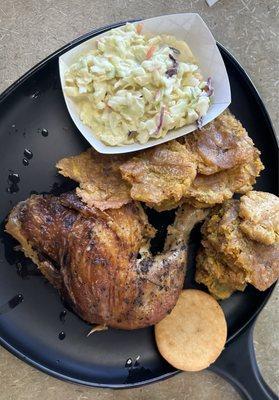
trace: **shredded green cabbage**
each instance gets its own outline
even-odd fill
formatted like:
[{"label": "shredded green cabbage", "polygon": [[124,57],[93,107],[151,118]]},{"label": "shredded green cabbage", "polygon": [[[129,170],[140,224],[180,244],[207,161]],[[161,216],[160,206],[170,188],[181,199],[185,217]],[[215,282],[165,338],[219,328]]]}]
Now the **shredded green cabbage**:
[{"label": "shredded green cabbage", "polygon": [[145,143],[151,138],[164,137],[168,131],[177,128],[193,123],[206,114],[211,100],[207,90],[207,84],[203,79],[191,52],[185,42],[177,41],[172,37],[162,36],[149,37],[141,33],[141,25],[127,24],[124,26],[110,31],[103,37],[97,39],[92,50],[81,56],[68,70],[65,75],[65,93],[77,101],[82,122],[89,126],[100,140],[109,145],[116,146],[137,142]]}]

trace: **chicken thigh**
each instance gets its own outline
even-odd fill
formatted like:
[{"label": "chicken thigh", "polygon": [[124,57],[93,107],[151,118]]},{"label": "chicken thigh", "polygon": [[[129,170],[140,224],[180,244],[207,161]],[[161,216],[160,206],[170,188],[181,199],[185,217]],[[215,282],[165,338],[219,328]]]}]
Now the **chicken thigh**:
[{"label": "chicken thigh", "polygon": [[86,205],[72,192],[57,197],[46,195],[32,196],[15,207],[10,214],[6,226],[6,231],[19,241],[26,256],[31,258],[46,277],[60,292],[63,298],[67,300],[78,315],[89,323],[124,329],[141,328],[158,323],[175,305],[184,282],[186,268],[187,238],[193,226],[205,217],[207,211],[194,209],[190,206],[184,206],[177,213],[175,221],[168,234],[163,253],[153,256],[149,249],[149,242],[156,232],[150,224],[140,203],[132,202],[117,209],[111,209],[104,211]]}]

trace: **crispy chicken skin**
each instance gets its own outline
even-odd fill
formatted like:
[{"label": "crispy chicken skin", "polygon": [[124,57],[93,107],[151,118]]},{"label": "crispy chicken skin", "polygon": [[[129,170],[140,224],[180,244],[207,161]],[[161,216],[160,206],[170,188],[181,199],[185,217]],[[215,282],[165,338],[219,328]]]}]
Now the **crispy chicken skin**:
[{"label": "crispy chicken skin", "polygon": [[119,208],[103,211],[86,205],[73,193],[68,193],[58,197],[47,195],[33,196],[17,205],[10,213],[6,227],[6,231],[19,241],[26,256],[31,258],[50,282],[59,289],[63,297],[69,301],[77,314],[85,320],[93,324],[99,324],[122,329],[133,329],[145,327],[159,322],[175,305],[184,282],[187,250],[187,238],[194,224],[205,217],[206,211],[195,209],[187,205],[179,210],[173,227],[174,231],[170,230],[163,253],[153,256],[149,250],[149,240],[155,233],[139,203],[132,202]]},{"label": "crispy chicken skin", "polygon": [[103,210],[110,208],[118,208],[132,200],[141,201],[158,211],[173,209],[185,201],[196,207],[211,207],[231,198],[234,193],[245,193],[250,190],[263,167],[259,157],[260,153],[254,145],[243,126],[229,111],[225,112],[201,129],[180,138],[137,153],[122,155],[100,155],[92,149],[77,156],[66,158],[58,162],[57,166],[60,173],[65,176],[75,180],[80,184],[77,193],[88,205],[97,207]]},{"label": "crispy chicken skin", "polygon": [[[250,218],[256,211],[258,205],[260,208],[260,228],[264,225],[266,221],[263,217],[271,203],[275,204],[274,195],[265,192],[264,201],[262,193],[254,191],[249,193],[241,198],[241,200],[228,200],[221,206],[216,207],[211,213],[202,228],[203,239],[201,248],[198,254],[197,259],[196,281],[205,284],[211,293],[217,298],[223,299],[228,297],[236,290],[244,290],[248,282],[259,290],[265,290],[273,284],[279,277],[279,243],[266,244],[266,235],[259,235],[258,224],[254,221],[252,233],[256,232],[256,241],[252,239],[250,229],[248,236],[242,228],[242,224],[247,222],[246,217],[241,210],[244,203],[246,206],[246,213],[251,199],[253,199],[251,213],[248,213],[248,222],[252,221]],[[259,204],[254,204],[256,198]]]}]

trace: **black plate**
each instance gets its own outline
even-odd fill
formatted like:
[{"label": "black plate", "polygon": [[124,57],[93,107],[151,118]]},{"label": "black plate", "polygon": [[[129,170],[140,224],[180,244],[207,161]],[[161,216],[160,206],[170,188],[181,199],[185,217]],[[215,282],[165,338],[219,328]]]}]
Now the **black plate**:
[{"label": "black plate", "polygon": [[[161,358],[156,348],[152,328],[133,331],[110,330],[85,337],[91,327],[69,311],[61,321],[59,317],[64,308],[56,290],[44,280],[29,261],[24,259],[21,254],[13,251],[14,241],[2,232],[2,241],[0,251],[0,340],[3,346],[25,361],[56,377],[92,386],[113,387],[126,387],[140,385],[171,376],[178,372]],[[59,193],[67,188],[68,183],[56,173],[55,164],[60,158],[79,153],[89,145],[78,132],[70,118],[64,102],[58,75],[58,56],[86,39],[115,26],[113,25],[91,33],[64,47],[34,68],[2,94],[0,98],[0,156],[1,220],[3,221],[14,204],[30,195],[31,191]],[[268,115],[260,98],[248,77],[236,61],[221,45],[220,50],[225,62],[230,80],[232,92],[232,101],[231,110],[242,122],[257,146],[262,152],[262,159],[266,167],[257,182],[256,189],[277,193],[278,154],[275,136]],[[250,287],[243,293],[236,293],[229,299],[221,303],[226,315],[228,326],[228,340],[232,340],[259,312],[270,295],[272,288],[263,293]],[[192,235],[187,287],[192,286],[193,260],[198,243],[199,233]],[[10,187],[8,176],[10,172],[20,173],[20,180],[17,193],[10,193],[6,189]],[[28,166],[23,166],[24,148],[32,149],[33,155]],[[19,294],[23,294],[23,303],[13,298]],[[67,336],[63,340],[59,340],[59,334],[63,330]],[[42,135],[41,129],[48,129],[48,136]]]}]

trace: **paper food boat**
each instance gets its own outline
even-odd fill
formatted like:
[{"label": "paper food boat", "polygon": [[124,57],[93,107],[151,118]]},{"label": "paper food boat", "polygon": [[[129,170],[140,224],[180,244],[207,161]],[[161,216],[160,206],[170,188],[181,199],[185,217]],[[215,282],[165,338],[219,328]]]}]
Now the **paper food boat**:
[{"label": "paper food boat", "polygon": [[[222,58],[217,46],[214,38],[206,24],[198,14],[190,13],[182,13],[162,16],[143,20],[143,33],[147,32],[153,35],[162,34],[174,35],[179,40],[184,40],[189,46],[198,62],[202,74],[205,80],[211,76],[214,89],[214,94],[211,100],[211,104],[206,116],[203,119],[203,125],[213,120],[229,106],[231,99],[230,85],[226,69]],[[72,99],[66,96],[63,90],[63,92],[66,104],[71,117],[77,127],[81,133],[91,145],[100,153],[109,154],[123,153],[141,150],[150,147],[166,142],[184,135],[191,132],[197,128],[196,124],[188,125],[181,128],[169,131],[164,138],[154,139],[150,139],[146,144],[135,143],[133,144],[114,147],[105,144],[98,139],[91,128],[82,123],[79,117],[78,107]],[[65,86],[64,79],[65,72],[72,63],[76,61],[79,55],[92,48],[92,44],[101,36],[106,36],[106,32],[89,39],[65,53],[59,59],[59,69],[62,88]]]}]

